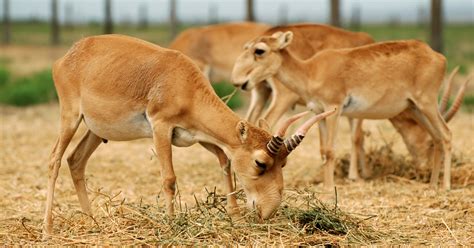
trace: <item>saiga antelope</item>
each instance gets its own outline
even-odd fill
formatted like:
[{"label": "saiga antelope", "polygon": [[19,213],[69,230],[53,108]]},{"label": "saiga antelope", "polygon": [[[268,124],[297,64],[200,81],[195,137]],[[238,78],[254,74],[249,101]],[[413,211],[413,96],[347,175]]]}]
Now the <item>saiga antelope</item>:
[{"label": "saiga antelope", "polygon": [[440,164],[444,154],[444,178],[443,185],[446,190],[450,188],[451,144],[451,134],[438,109],[437,98],[439,89],[445,73],[446,61],[444,56],[434,51],[426,44],[414,40],[379,43],[355,48],[324,50],[307,60],[300,60],[286,49],[293,39],[293,32],[276,32],[271,36],[262,36],[254,40],[237,59],[232,76],[234,82],[251,86],[268,78],[274,76],[289,88],[303,97],[309,109],[316,111],[338,107],[337,113],[320,124],[323,131],[321,136],[322,150],[325,160],[324,186],[331,189],[334,185],[334,168],[335,164],[334,149],[334,141],[337,130],[338,120],[341,115],[362,119],[380,119],[393,118],[405,110],[409,110],[421,125],[429,131],[434,143],[433,169],[431,176],[431,185],[437,185],[439,177]]},{"label": "saiga antelope", "polygon": [[[290,45],[286,49],[296,57],[305,60],[326,49],[346,48],[355,47],[368,44],[373,43],[373,39],[366,33],[356,33],[325,25],[315,24],[293,24],[295,25],[279,26],[268,29],[263,35],[271,35],[276,32],[293,31],[293,39]],[[251,104],[247,113],[247,117],[250,122],[256,122],[257,118],[261,117],[267,120],[268,124],[272,126],[280,119],[283,114],[296,104],[305,104],[304,100],[295,92],[293,92],[276,79],[272,78],[255,84],[252,87],[247,84],[235,83],[235,86],[243,89],[252,91],[252,95]],[[409,111],[405,111],[400,114],[390,119],[390,121],[403,138],[403,140],[408,150],[418,165],[422,165],[426,163],[430,154],[431,140],[427,131],[419,125]],[[349,173],[348,178],[354,180],[359,178],[358,165],[362,168],[363,176],[366,177],[370,176],[370,171],[365,162],[365,154],[363,146],[363,141],[362,120],[358,119],[351,122],[352,142],[352,147]],[[458,93],[451,108],[447,110],[447,105],[445,104],[440,107],[444,114],[446,122],[450,120],[459,108],[463,97],[466,81],[465,82]],[[445,103],[449,97],[452,82],[454,76],[458,69],[454,69],[449,77],[447,86],[442,98]],[[261,84],[267,84],[264,82],[269,82],[271,87],[272,100],[270,105],[262,116],[260,111],[267,100],[269,93],[269,88]]]},{"label": "saiga antelope", "polygon": [[[276,32],[293,31],[293,42],[286,48],[295,56],[301,59],[306,59],[323,50],[327,49],[356,47],[373,43],[374,41],[367,33],[359,32],[353,32],[326,25],[304,23],[290,25],[273,27],[265,31],[262,35],[271,35]],[[236,87],[252,92],[251,103],[246,116],[247,120],[254,123],[260,118],[264,118],[272,127],[283,115],[297,103],[304,105],[304,100],[296,93],[292,91],[273,77],[255,84],[251,86],[247,84],[235,84]],[[263,112],[264,106],[269,97],[271,91],[272,99],[267,111]],[[268,87],[265,82],[268,82]]]},{"label": "saiga antelope", "polygon": [[[432,158],[433,150],[433,141],[430,137],[429,132],[420,125],[410,111],[403,111],[401,114],[389,119],[392,124],[401,136],[410,154],[415,161],[417,167],[422,167],[430,164],[430,158]],[[448,109],[448,103],[453,83],[453,79],[459,68],[460,67],[456,67],[449,76],[439,104],[439,109],[445,122],[447,123],[452,119],[459,109],[460,109],[466,88],[472,76],[468,77],[461,85],[457,92],[452,104]]]},{"label": "saiga antelope", "polygon": [[[373,43],[374,41],[367,33],[359,32],[353,32],[326,25],[305,23],[282,26],[276,26],[265,31],[262,35],[270,35],[276,32],[293,31],[293,39],[291,44],[287,48],[293,55],[301,59],[307,59],[313,56],[317,53],[326,49],[343,48],[355,47]],[[234,83],[235,86],[245,90],[251,90],[251,103],[247,112],[246,119],[255,124],[258,118],[264,118],[272,128],[282,116],[296,104],[305,104],[304,99],[287,87],[274,77],[272,77],[261,82],[251,85],[243,83]],[[359,179],[358,169],[358,164],[362,169],[364,177],[368,177],[370,173],[365,162],[365,155],[363,143],[362,120],[354,120],[349,118],[352,131],[352,147],[349,179]],[[268,109],[264,112],[262,111],[271,93],[272,99]]]},{"label": "saiga antelope", "polygon": [[[171,145],[188,146],[198,142],[217,154],[224,167],[227,158],[231,159],[231,166],[238,177],[247,196],[248,204],[255,207],[261,218],[270,218],[281,202],[283,186],[282,170],[288,155],[301,141],[308,129],[315,123],[335,111],[333,110],[313,117],[303,124],[291,138],[284,140],[285,131],[291,123],[302,116],[301,114],[289,119],[273,138],[269,132],[242,120],[227,107],[216,95],[207,80],[194,63],[180,52],[163,48],[141,40],[121,35],[102,35],[83,39],[75,44],[64,57],[60,58],[53,66],[53,77],[60,104],[60,127],[59,136],[50,155],[48,187],[44,223],[45,237],[52,232],[52,212],[55,184],[61,164],[61,159],[79,125],[83,120],[88,129],[86,133],[68,158],[69,168],[82,210],[91,216],[91,209],[85,186],[84,174],[87,161],[90,156],[103,140],[123,141],[144,138],[153,138],[157,158],[161,166],[162,181],[167,213],[172,216],[174,209],[173,203],[176,177],[173,170]],[[227,190],[233,191],[231,182],[227,176]]]}]

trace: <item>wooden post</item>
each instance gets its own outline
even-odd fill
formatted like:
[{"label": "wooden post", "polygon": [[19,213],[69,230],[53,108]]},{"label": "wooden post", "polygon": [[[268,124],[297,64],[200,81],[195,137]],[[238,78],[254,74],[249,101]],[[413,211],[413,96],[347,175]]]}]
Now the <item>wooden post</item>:
[{"label": "wooden post", "polygon": [[246,5],[247,3],[246,9],[247,7],[246,16],[246,20],[248,21],[252,21],[252,22],[256,20],[255,18],[254,9],[254,1],[252,0],[246,0]]},{"label": "wooden post", "polygon": [[288,23],[288,5],[284,3],[282,3],[281,5],[280,3],[278,14],[279,18],[278,19],[278,24],[281,25],[287,25]]},{"label": "wooden post", "polygon": [[177,17],[177,5],[176,1],[178,0],[169,0],[170,8],[169,18],[170,18],[169,22],[170,26],[170,32],[171,40],[173,40],[176,36],[178,32],[177,27],[178,22]]},{"label": "wooden post", "polygon": [[443,25],[442,4],[442,0],[431,0],[431,35],[430,39],[431,43],[431,47],[436,51],[442,53],[443,49]]},{"label": "wooden post", "polygon": [[139,16],[139,29],[147,29],[149,25],[148,14],[148,8],[147,3],[141,3],[138,10]]},{"label": "wooden post", "polygon": [[109,34],[113,33],[113,29],[112,10],[112,5],[111,0],[105,0],[105,4],[104,9],[105,13],[104,26],[104,34]]},{"label": "wooden post", "polygon": [[9,0],[4,0],[3,3],[3,44],[9,44],[11,40],[11,30],[10,15]]},{"label": "wooden post", "polygon": [[51,44],[55,46],[60,44],[60,30],[58,16],[58,1],[56,0],[51,0]]},{"label": "wooden post", "polygon": [[339,27],[341,26],[340,19],[340,4],[339,0],[330,0],[330,14],[331,12],[330,19],[330,24],[334,26]]},{"label": "wooden post", "polygon": [[63,26],[67,29],[73,29],[73,11],[73,6],[71,2],[67,2],[65,5],[64,14],[65,12],[65,17],[64,24]]},{"label": "wooden post", "polygon": [[218,7],[215,2],[210,2],[208,8],[208,23],[210,24],[214,24],[218,23]]},{"label": "wooden post", "polygon": [[354,6],[352,10],[352,14],[350,24],[351,30],[355,31],[359,31],[361,26],[361,10],[360,6],[356,5],[357,6]]}]

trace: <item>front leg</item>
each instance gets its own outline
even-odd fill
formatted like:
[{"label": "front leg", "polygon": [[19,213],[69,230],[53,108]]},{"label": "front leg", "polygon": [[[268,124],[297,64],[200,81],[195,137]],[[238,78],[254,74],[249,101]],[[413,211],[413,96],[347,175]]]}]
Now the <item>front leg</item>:
[{"label": "front leg", "polygon": [[265,82],[261,82],[263,83],[258,84],[252,89],[251,94],[251,100],[249,108],[246,115],[245,120],[249,121],[251,123],[256,123],[261,114],[266,103],[270,95],[272,90],[269,88],[267,83]]},{"label": "front leg", "polygon": [[362,126],[363,119],[356,119],[348,118],[350,124],[351,130],[351,137],[352,141],[351,156],[349,172],[348,178],[352,180],[359,180],[360,178],[358,171],[359,165],[362,169],[362,173],[364,178],[368,178],[371,173],[366,163],[365,158],[365,153],[363,145],[364,145],[364,135],[363,131]]},{"label": "front leg", "polygon": [[176,178],[173,167],[172,160],[172,150],[171,143],[173,127],[168,123],[158,120],[153,121],[153,139],[156,151],[156,155],[161,167],[161,171],[162,183],[166,205],[166,212],[170,217],[174,215],[174,203],[176,187]]},{"label": "front leg", "polygon": [[325,109],[332,109],[337,108],[337,112],[333,115],[326,117],[327,133],[327,138],[323,153],[326,160],[324,164],[324,188],[327,190],[333,190],[335,185],[334,181],[335,159],[335,150],[334,145],[337,131],[338,127],[338,123],[341,112],[340,106],[329,106]]},{"label": "front leg", "polygon": [[263,116],[263,117],[271,127],[275,127],[274,126],[282,116],[296,104],[300,98],[298,95],[286,87],[280,82],[276,79],[272,79],[273,81],[271,85],[272,89],[272,99],[271,103],[269,107]]},{"label": "front leg", "polygon": [[232,175],[230,161],[227,157],[225,153],[218,147],[212,144],[206,143],[199,143],[206,149],[216,155],[219,161],[220,166],[223,172],[224,179],[226,186],[226,190],[228,209],[229,213],[234,213],[237,211],[238,207],[235,194],[235,190],[234,185],[232,179]]}]

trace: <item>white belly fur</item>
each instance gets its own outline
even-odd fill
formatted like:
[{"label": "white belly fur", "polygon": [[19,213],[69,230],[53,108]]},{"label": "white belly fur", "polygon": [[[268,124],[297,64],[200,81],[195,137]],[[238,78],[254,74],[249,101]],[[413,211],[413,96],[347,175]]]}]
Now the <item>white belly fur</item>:
[{"label": "white belly fur", "polygon": [[351,96],[349,100],[349,96],[345,102],[343,108],[342,115],[349,117],[355,118],[374,119],[384,119],[391,118],[397,115],[403,111],[408,107],[408,101],[403,99],[389,99],[385,98],[382,103],[375,101],[367,100],[363,98],[359,98],[356,96]]},{"label": "white belly fur", "polygon": [[153,137],[153,134],[151,125],[146,117],[143,113],[133,113],[133,114],[123,117],[112,122],[102,122],[101,120],[97,120],[84,114],[84,120],[88,128],[94,133],[100,137],[104,139],[116,141],[124,141],[137,139],[144,138],[149,138]]}]

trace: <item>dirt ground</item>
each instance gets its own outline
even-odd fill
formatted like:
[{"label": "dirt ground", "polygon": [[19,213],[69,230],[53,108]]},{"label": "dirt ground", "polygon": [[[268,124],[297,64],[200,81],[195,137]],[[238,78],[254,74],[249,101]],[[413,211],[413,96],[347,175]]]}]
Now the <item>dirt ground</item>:
[{"label": "dirt ground", "polygon": [[[457,160],[453,168],[453,189],[448,192],[433,189],[423,182],[394,175],[389,175],[366,181],[352,182],[340,176],[337,180],[338,205],[342,211],[356,215],[369,216],[364,224],[385,235],[384,239],[373,240],[373,243],[451,245],[474,246],[474,125],[474,115],[462,111],[449,123],[453,133],[453,150]],[[46,243],[40,240],[41,227],[46,193],[47,173],[47,159],[58,131],[58,104],[47,104],[28,108],[19,108],[0,106],[0,244],[65,244],[67,237],[56,238]],[[153,155],[151,140],[144,139],[130,142],[111,142],[101,145],[92,156],[86,171],[87,184],[94,212],[100,214],[104,209],[104,203],[100,195],[105,194],[112,196],[122,202],[163,206],[163,199],[156,199],[161,190],[160,169]],[[174,164],[181,201],[190,207],[195,204],[194,197],[206,198],[206,189],[216,188],[221,194],[224,187],[216,159],[209,152],[196,145],[188,148],[173,148]],[[306,189],[316,192],[316,196],[325,198],[320,185],[316,183],[321,168],[317,128],[313,128],[303,143],[289,158],[284,171],[286,197],[296,190]],[[75,215],[80,209],[65,159],[56,186],[54,213],[56,224],[64,216]],[[394,152],[407,157],[407,153],[400,139],[388,121],[367,121],[365,127],[370,134],[366,139],[366,150],[383,146],[385,142],[393,143]],[[305,240],[318,237],[308,235],[289,241],[282,241],[281,237],[272,236],[269,229],[268,234],[254,239],[259,244],[309,244]],[[339,157],[349,152],[350,144],[349,130],[346,121],[342,121],[337,141],[337,153]],[[103,240],[120,237],[121,233],[117,232],[106,237],[99,234],[90,239],[85,238],[79,243],[106,244],[121,244]],[[82,126],[66,153],[70,152],[84,131]],[[103,228],[114,225],[113,220],[100,223]],[[271,225],[287,224],[276,218]],[[338,240],[343,243],[351,243],[343,236]],[[62,233],[57,224],[54,233]]]}]

